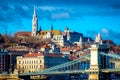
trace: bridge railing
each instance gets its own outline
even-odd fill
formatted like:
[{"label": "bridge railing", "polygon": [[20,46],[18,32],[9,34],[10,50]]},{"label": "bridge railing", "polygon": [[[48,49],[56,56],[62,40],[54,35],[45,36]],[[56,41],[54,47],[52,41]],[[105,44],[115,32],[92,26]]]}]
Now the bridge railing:
[{"label": "bridge railing", "polygon": [[101,52],[100,54],[111,57],[112,58],[120,59],[120,55],[116,54],[106,53]]}]

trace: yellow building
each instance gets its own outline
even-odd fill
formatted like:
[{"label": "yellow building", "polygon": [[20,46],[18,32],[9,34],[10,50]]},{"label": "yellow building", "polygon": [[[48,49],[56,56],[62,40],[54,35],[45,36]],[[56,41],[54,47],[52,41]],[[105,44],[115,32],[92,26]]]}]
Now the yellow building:
[{"label": "yellow building", "polygon": [[59,54],[49,53],[45,54],[41,53],[30,53],[32,52],[28,53],[22,56],[18,56],[17,59],[17,69],[19,73],[23,73],[36,72],[44,69],[47,68],[58,65],[63,63],[68,62],[68,59],[63,56],[63,54]]},{"label": "yellow building", "polygon": [[61,46],[65,45],[64,44],[64,39],[61,31],[59,30],[42,30],[38,32],[37,37],[39,38],[46,39],[50,39],[55,43]]},{"label": "yellow building", "polygon": [[24,56],[18,56],[17,59],[17,68],[20,74],[21,73],[34,72],[42,70],[44,67],[44,57],[40,52],[39,54],[37,53],[32,54],[34,53],[27,53],[29,54],[25,54]]}]

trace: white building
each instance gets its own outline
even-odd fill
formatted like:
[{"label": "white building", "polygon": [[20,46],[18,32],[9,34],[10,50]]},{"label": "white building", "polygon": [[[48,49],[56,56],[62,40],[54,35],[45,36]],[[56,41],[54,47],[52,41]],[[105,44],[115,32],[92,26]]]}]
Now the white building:
[{"label": "white building", "polygon": [[18,56],[17,59],[17,68],[20,74],[21,73],[26,73],[39,71],[44,69],[47,68],[58,65],[63,63],[68,62],[68,59],[63,56],[63,54],[53,54],[55,53],[51,54],[47,54],[39,53],[40,52],[36,53],[31,52],[29,53],[28,53],[23,56]]}]

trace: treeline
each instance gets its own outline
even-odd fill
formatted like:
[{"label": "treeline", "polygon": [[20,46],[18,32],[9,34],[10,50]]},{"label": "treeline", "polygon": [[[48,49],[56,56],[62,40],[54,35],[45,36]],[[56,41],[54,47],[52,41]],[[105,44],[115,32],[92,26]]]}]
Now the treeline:
[{"label": "treeline", "polygon": [[35,48],[37,48],[43,45],[43,44],[47,44],[51,42],[51,40],[49,39],[42,39],[34,37],[20,37],[5,35],[1,35],[0,33],[0,45],[2,45],[4,47],[14,46],[19,45],[24,45],[28,47]]}]

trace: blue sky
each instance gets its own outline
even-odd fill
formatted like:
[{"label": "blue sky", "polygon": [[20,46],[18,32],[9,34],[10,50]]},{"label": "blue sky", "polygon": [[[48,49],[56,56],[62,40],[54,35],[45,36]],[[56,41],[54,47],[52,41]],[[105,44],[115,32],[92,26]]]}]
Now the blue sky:
[{"label": "blue sky", "polygon": [[115,42],[120,44],[120,4],[120,0],[0,0],[0,33],[5,33],[5,32],[14,34],[15,33],[19,31],[31,31],[32,25],[32,17],[33,13],[34,5],[36,5],[37,14],[39,22],[38,27],[40,27],[41,26],[43,30],[50,29],[52,23],[54,27],[54,29],[60,29],[62,32],[67,25],[71,31],[75,31],[83,33],[85,36],[89,36],[93,38],[94,39],[96,34],[100,32],[104,40],[105,39],[111,39]]}]

